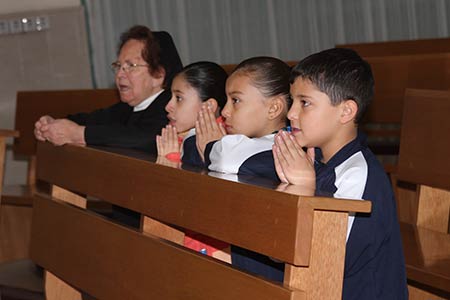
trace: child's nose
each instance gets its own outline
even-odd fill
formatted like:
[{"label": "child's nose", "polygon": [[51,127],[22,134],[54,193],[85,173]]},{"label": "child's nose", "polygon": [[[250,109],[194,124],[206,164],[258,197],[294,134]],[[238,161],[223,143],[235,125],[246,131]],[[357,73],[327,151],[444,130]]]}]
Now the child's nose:
[{"label": "child's nose", "polygon": [[224,106],[224,107],[221,112],[222,117],[227,118],[231,117],[230,116],[230,111],[228,103]]},{"label": "child's nose", "polygon": [[287,118],[292,121],[299,118],[300,110],[296,105],[292,105],[289,111],[288,110]]},{"label": "child's nose", "polygon": [[167,106],[166,104],[165,109],[167,112],[171,112],[173,110],[172,99],[167,103]]}]

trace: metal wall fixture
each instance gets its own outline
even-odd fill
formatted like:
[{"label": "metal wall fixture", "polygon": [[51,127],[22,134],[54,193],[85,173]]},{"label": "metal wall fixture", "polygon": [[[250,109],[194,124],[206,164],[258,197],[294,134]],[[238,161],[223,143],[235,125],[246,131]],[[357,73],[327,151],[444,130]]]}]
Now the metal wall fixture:
[{"label": "metal wall fixture", "polygon": [[34,16],[30,17],[25,17],[13,19],[4,19],[0,20],[0,35],[15,34],[25,33],[37,31],[41,31],[46,30],[50,28],[49,17],[47,16]]}]

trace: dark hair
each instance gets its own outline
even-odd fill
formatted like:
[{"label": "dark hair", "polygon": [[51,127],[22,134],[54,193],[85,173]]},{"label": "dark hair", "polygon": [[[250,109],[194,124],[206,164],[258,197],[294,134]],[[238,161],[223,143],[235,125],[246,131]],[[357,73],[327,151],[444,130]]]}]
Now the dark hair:
[{"label": "dark hair", "polygon": [[290,70],[289,66],[285,62],[273,57],[266,57],[263,56],[259,57],[255,57],[247,59],[238,64],[231,74],[240,73],[248,74],[255,87],[258,88],[265,97],[270,97],[280,95],[284,95],[287,102],[288,100],[290,86],[289,82]]},{"label": "dark hair", "polygon": [[350,99],[355,101],[358,107],[358,111],[355,117],[355,123],[358,124],[361,120],[365,112],[373,97],[374,91],[374,81],[370,65],[364,60],[352,49],[338,48],[332,48],[309,56],[299,62],[292,70],[290,79],[291,85],[299,77],[309,80],[313,84],[322,92],[328,95],[332,105],[337,105],[345,100]]},{"label": "dark hair", "polygon": [[225,84],[228,76],[224,69],[216,63],[203,61],[199,62],[193,63],[185,67],[178,75],[182,75],[185,79],[197,92],[201,100],[202,101],[206,101],[211,98],[214,98],[217,102],[219,107],[222,109],[226,102]]},{"label": "dark hair", "polygon": [[142,57],[149,66],[149,73],[153,76],[157,75],[161,67],[165,70],[165,76],[163,84],[164,87],[170,87],[172,81],[176,73],[177,73],[182,69],[182,64],[176,48],[171,37],[168,33],[163,31],[159,32],[152,32],[148,27],[140,25],[135,25],[125,32],[121,34],[118,50],[119,53],[126,42],[132,39],[140,41],[144,43],[144,47],[142,51]]}]

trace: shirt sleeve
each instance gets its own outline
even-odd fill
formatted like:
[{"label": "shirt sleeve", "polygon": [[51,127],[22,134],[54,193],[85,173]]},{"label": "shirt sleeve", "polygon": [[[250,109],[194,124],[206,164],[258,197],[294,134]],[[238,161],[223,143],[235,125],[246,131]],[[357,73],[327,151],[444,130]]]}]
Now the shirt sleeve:
[{"label": "shirt sleeve", "polygon": [[[365,190],[368,174],[368,165],[361,152],[357,152],[342,164],[335,169],[336,177],[335,185],[337,189],[334,195],[335,198],[340,198],[361,200]],[[354,221],[354,214],[350,214],[348,220],[347,241]]]}]

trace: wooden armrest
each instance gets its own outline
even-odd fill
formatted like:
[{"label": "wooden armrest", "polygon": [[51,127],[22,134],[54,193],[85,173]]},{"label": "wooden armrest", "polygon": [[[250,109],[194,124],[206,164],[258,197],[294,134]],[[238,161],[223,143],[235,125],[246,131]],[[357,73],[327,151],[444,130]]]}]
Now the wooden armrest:
[{"label": "wooden armrest", "polygon": [[19,137],[19,131],[14,130],[0,129],[0,137]]}]

